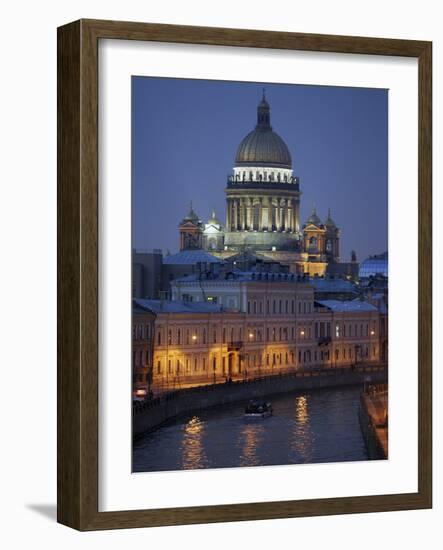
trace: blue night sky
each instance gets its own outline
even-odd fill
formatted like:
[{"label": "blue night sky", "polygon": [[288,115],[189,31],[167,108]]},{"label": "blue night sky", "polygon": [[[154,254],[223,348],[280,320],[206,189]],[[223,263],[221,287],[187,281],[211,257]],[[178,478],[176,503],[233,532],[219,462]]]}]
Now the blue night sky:
[{"label": "blue night sky", "polygon": [[237,147],[242,139],[256,125],[256,110],[264,86],[271,109],[271,125],[287,144],[292,155],[294,175],[300,177],[301,196],[301,223],[305,221],[315,204],[319,217],[324,220],[330,206],[332,217],[341,230],[341,260],[349,261],[350,251],[355,248],[359,262],[370,254],[387,251],[388,94],[388,90],[353,88],[133,77],[133,246],[137,248],[161,248],[174,254],[178,249],[178,225],[188,211],[191,199],[195,210],[202,220],[206,221],[214,207],[221,222],[225,223],[225,188],[227,175],[231,173]]}]

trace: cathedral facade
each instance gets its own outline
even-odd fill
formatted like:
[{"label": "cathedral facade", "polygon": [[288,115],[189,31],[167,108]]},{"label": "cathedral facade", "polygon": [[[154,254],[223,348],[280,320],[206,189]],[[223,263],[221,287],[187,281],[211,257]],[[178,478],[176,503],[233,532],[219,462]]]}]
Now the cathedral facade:
[{"label": "cathedral facade", "polygon": [[320,276],[325,275],[328,265],[340,262],[339,247],[340,231],[331,217],[330,210],[324,222],[318,217],[315,207],[303,226],[300,220],[300,179],[294,174],[291,154],[285,142],[271,127],[270,106],[264,94],[257,108],[257,121],[254,129],[247,134],[238,147],[232,172],[228,177],[225,190],[226,200],[226,224],[222,225],[214,212],[205,224],[192,208],[179,225],[180,250],[203,249],[224,259],[249,251],[264,259],[277,261],[289,267],[292,272]]}]

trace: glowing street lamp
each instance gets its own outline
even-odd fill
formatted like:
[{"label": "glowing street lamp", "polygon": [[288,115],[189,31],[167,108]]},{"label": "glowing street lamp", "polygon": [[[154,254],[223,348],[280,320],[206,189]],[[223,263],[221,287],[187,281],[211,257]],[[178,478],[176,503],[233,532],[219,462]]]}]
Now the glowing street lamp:
[{"label": "glowing street lamp", "polygon": [[195,341],[197,340],[197,335],[195,334],[192,335],[192,340]]}]

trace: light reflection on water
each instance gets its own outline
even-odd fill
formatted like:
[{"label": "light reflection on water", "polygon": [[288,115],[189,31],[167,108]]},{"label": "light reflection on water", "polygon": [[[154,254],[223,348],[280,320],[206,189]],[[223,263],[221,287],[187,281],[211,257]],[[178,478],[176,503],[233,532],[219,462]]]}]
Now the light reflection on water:
[{"label": "light reflection on water", "polygon": [[367,456],[358,421],[358,410],[360,387],[317,390],[279,395],[271,398],[274,414],[271,418],[248,420],[243,417],[244,404],[237,404],[201,412],[165,426],[138,439],[134,444],[133,471],[155,471],[306,463],[365,460]]},{"label": "light reflection on water", "polygon": [[294,456],[299,456],[302,458],[301,462],[308,463],[312,462],[312,453],[314,437],[310,428],[310,421],[308,409],[308,399],[306,395],[301,395],[295,398],[295,422],[293,422],[293,428],[290,441],[290,446]]},{"label": "light reflection on water", "polygon": [[203,437],[205,429],[204,423],[197,416],[193,416],[185,425],[183,438],[181,446],[181,451],[183,459],[182,465],[182,469],[195,469],[207,467],[207,463],[203,443]]},{"label": "light reflection on water", "polygon": [[266,428],[263,421],[267,419],[251,419],[249,420],[244,420],[244,427],[240,431],[240,435],[239,440],[241,448],[240,460],[239,461],[239,466],[257,466],[261,464],[261,459],[257,452]]}]

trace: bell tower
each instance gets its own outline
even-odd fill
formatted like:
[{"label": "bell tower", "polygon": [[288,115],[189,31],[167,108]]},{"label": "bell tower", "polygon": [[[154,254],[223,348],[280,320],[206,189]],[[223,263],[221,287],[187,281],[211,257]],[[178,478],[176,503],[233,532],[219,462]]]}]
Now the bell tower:
[{"label": "bell tower", "polygon": [[180,251],[189,250],[202,249],[203,245],[203,224],[193,209],[192,203],[191,201],[189,212],[184,218],[179,225],[180,243]]}]

